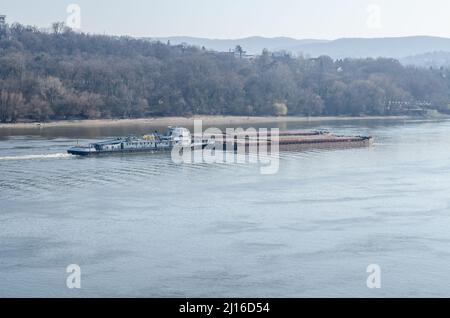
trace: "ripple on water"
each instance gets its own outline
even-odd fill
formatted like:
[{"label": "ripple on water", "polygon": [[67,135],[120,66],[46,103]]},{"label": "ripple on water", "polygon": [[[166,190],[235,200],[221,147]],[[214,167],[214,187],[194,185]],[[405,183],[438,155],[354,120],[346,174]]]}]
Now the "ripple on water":
[{"label": "ripple on water", "polygon": [[[372,148],[280,152],[280,169],[275,175],[263,176],[257,163],[174,164],[169,153],[91,158],[76,158],[64,154],[65,147],[76,142],[60,136],[55,139],[19,137],[0,141],[0,245],[0,278],[3,290],[14,291],[14,296],[33,295],[64,295],[65,288],[57,289],[65,265],[82,260],[90,277],[90,289],[83,292],[93,296],[130,295],[231,295],[254,296],[254,291],[267,296],[364,296],[367,264],[378,263],[385,269],[386,284],[382,291],[385,296],[401,296],[408,293],[426,296],[430,294],[449,295],[450,231],[450,206],[449,123],[402,122],[398,124],[372,125],[360,124],[340,125],[341,133],[361,132],[374,135],[377,141]],[[32,277],[35,285],[25,284]]]}]

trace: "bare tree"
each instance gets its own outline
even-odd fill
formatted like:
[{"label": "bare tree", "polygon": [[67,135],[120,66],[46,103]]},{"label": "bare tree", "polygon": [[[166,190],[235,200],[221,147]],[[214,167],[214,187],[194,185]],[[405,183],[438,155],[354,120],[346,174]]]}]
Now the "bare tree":
[{"label": "bare tree", "polygon": [[243,46],[237,45],[235,49],[235,53],[238,53],[240,58],[242,58],[242,55],[245,53],[242,47]]},{"label": "bare tree", "polygon": [[54,34],[60,34],[64,32],[66,28],[65,23],[63,22],[56,22],[52,24],[52,29]]},{"label": "bare tree", "polygon": [[9,92],[5,90],[0,91],[0,122],[16,122],[21,112],[21,107],[23,107],[23,103],[24,99],[22,93],[13,92]]}]

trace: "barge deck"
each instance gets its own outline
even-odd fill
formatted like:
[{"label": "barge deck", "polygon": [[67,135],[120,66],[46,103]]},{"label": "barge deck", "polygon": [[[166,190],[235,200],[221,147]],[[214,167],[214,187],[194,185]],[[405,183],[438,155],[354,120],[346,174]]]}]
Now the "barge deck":
[{"label": "barge deck", "polygon": [[[297,150],[315,148],[339,148],[362,147],[370,146],[373,142],[373,137],[369,136],[345,136],[332,134],[326,131],[281,131],[277,137],[279,150]],[[239,147],[245,147],[247,152],[249,149],[264,146],[266,146],[269,150],[276,141],[269,133],[267,137],[261,138],[258,133],[254,134],[246,134],[245,133],[232,136],[224,134],[221,140],[223,150],[238,150]]]}]

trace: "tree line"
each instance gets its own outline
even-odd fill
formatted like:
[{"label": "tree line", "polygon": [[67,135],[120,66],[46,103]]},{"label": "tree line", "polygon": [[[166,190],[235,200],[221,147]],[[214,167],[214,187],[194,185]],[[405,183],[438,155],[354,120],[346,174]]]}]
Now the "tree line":
[{"label": "tree line", "polygon": [[76,33],[56,23],[52,32],[43,32],[34,27],[15,24],[0,31],[0,122],[111,118],[130,118],[163,116],[218,115],[269,116],[297,115],[301,116],[342,115],[358,116],[365,115],[391,115],[408,113],[411,104],[426,103],[426,107],[443,112],[449,112],[450,96],[450,69],[406,67],[396,60],[384,58],[374,59],[351,59],[333,60],[325,55],[318,58],[293,57],[285,53],[274,54],[264,50],[261,55],[251,58],[243,57],[241,48],[241,55],[211,51],[186,45],[175,45],[132,38]]}]

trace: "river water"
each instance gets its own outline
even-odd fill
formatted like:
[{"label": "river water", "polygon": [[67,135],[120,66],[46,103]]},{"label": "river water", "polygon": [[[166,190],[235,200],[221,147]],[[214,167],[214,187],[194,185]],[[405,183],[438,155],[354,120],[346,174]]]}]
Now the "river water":
[{"label": "river water", "polygon": [[[354,121],[341,122],[292,123],[267,125],[284,129],[327,128],[335,132],[349,134],[370,134],[377,139],[370,148],[281,152],[278,174],[262,175],[258,164],[175,164],[167,153],[80,159],[64,154],[67,148],[78,143],[87,143],[97,138],[153,131],[155,127],[87,128],[0,130],[0,296],[105,297],[198,297],[311,297],[450,296],[450,121],[370,121]],[[66,266],[77,263],[81,269],[81,289],[66,288]],[[369,264],[378,264],[381,270],[381,289],[369,289],[366,283]]]}]

